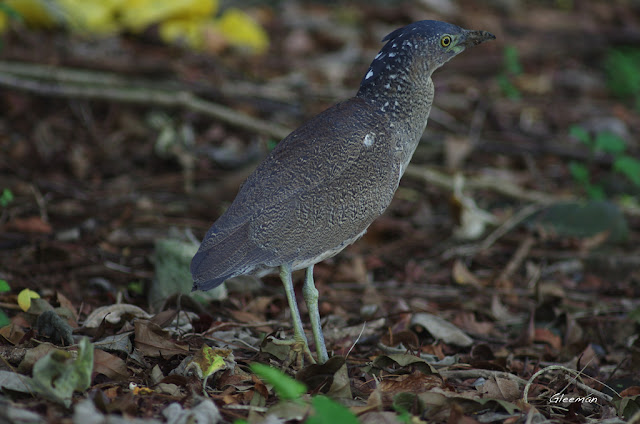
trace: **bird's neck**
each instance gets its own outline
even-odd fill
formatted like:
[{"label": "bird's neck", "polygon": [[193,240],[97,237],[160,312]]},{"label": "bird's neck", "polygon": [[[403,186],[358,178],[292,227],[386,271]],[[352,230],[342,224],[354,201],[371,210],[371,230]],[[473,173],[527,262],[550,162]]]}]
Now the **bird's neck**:
[{"label": "bird's neck", "polygon": [[434,96],[434,88],[430,71],[420,63],[413,63],[408,66],[391,70],[363,79],[357,95],[378,109],[389,118],[390,124],[400,137],[407,145],[402,147],[411,155],[415,149],[420,138],[424,132]]}]

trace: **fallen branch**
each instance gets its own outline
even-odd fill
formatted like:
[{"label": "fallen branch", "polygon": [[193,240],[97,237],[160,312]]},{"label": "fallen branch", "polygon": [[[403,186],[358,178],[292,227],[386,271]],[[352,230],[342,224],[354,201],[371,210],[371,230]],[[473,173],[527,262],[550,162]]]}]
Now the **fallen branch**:
[{"label": "fallen branch", "polygon": [[[574,201],[580,200],[578,197],[569,195],[552,195],[544,192],[533,190],[527,190],[509,181],[488,176],[476,176],[466,179],[464,188],[468,190],[489,190],[516,199],[546,205],[559,202]],[[404,175],[450,191],[454,191],[454,177],[442,173],[431,167],[414,165],[409,164]],[[640,208],[631,205],[621,204],[617,205],[625,213],[632,216],[640,216]]]},{"label": "fallen branch", "polygon": [[[127,83],[120,77],[104,73],[93,74],[89,72],[64,69],[55,70],[50,67],[46,67],[22,66],[7,73],[6,62],[0,65],[0,85],[13,89],[30,92],[35,94],[69,98],[110,101],[168,107],[181,107],[191,111],[197,112],[213,117],[230,125],[276,138],[281,139],[288,135],[291,130],[283,126],[267,122],[221,105],[204,100],[185,90],[169,90],[161,88],[155,88],[148,84],[144,86]],[[14,72],[26,72],[26,76]]]}]

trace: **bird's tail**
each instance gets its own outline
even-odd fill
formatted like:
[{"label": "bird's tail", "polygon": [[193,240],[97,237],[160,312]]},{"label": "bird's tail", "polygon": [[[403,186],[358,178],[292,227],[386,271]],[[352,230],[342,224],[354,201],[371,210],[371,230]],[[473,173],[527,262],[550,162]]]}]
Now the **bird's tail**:
[{"label": "bird's tail", "polygon": [[254,246],[248,239],[247,223],[231,229],[220,229],[214,224],[207,233],[199,249],[191,261],[190,269],[194,283],[193,290],[209,290],[218,286],[228,279],[241,274],[249,273],[259,264],[264,252],[259,248]]}]

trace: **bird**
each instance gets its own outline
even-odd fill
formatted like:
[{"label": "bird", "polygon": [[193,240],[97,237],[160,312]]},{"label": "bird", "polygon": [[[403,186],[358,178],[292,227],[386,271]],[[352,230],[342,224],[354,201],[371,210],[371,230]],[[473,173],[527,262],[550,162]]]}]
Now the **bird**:
[{"label": "bird", "polygon": [[315,286],[313,276],[314,265],[337,254],[362,236],[370,225],[389,205],[426,127],[434,96],[433,72],[467,48],[496,38],[487,31],[469,30],[441,21],[421,20],[397,29],[382,39],[386,43],[375,57],[364,76],[356,95],[321,112],[285,137],[257,167],[242,185],[234,201],[208,230],[190,265],[194,290],[209,290],[238,275],[249,274],[260,276],[279,271],[292,317],[294,337],[291,343],[301,345],[303,353],[314,362],[304,330],[295,296],[291,273],[296,270],[306,269],[302,292],[308,310],[318,363],[327,362],[328,355],[320,321],[318,303],[319,293]]}]

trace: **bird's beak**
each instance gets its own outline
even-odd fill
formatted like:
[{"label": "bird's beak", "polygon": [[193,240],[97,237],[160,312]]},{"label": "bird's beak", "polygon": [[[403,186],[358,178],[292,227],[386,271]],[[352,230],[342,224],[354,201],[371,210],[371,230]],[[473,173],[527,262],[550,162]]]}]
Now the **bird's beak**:
[{"label": "bird's beak", "polygon": [[477,45],[486,41],[495,39],[496,37],[492,34],[486,31],[474,30],[465,30],[461,38],[463,38],[456,44],[466,47],[471,47]]}]

